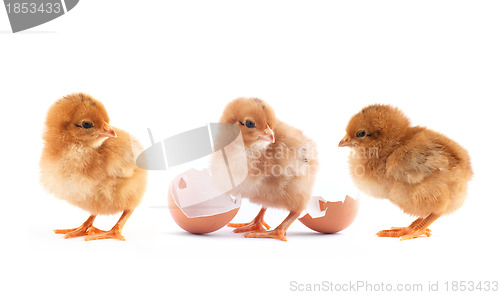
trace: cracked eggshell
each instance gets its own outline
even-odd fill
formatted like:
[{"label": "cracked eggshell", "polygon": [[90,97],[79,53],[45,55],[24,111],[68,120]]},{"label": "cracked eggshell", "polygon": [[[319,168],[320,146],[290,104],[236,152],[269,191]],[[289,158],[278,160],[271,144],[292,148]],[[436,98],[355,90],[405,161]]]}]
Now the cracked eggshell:
[{"label": "cracked eggshell", "polygon": [[171,215],[176,223],[183,229],[191,233],[198,234],[203,234],[216,231],[223,227],[231,221],[238,212],[241,202],[241,198],[234,198],[230,195],[220,191],[218,187],[214,185],[211,177],[207,170],[200,171],[192,169],[177,176],[172,182],[169,189],[168,203]]},{"label": "cracked eggshell", "polygon": [[315,208],[311,211],[318,211],[316,213],[310,212],[298,220],[309,228],[318,232],[329,234],[338,232],[343,230],[352,224],[357,214],[359,207],[359,200],[346,196],[345,201],[333,202],[329,202],[320,197],[312,197],[312,203]]},{"label": "cracked eggshell", "polygon": [[194,234],[204,234],[216,231],[220,229],[230,222],[238,212],[239,208],[235,208],[230,211],[210,216],[205,216],[189,218],[182,212],[173,199],[171,191],[169,189],[169,197],[168,201],[171,215],[175,222],[184,230]]}]

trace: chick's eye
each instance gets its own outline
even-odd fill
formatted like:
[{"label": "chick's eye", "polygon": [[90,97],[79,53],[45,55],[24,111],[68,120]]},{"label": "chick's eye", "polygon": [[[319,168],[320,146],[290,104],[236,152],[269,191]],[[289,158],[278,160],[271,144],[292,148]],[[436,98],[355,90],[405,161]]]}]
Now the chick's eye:
[{"label": "chick's eye", "polygon": [[366,131],[362,130],[360,132],[359,130],[356,134],[356,137],[360,138],[361,137],[365,137],[366,135]]},{"label": "chick's eye", "polygon": [[94,127],[93,123],[85,121],[83,121],[81,126],[85,129],[88,129]]},{"label": "chick's eye", "polygon": [[254,122],[250,120],[246,120],[245,125],[247,128],[254,128],[256,127]]}]

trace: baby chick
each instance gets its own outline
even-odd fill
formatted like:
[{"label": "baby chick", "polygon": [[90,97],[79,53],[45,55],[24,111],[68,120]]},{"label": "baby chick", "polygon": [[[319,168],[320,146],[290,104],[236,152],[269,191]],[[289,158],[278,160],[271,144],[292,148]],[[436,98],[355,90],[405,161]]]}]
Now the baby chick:
[{"label": "baby chick", "polygon": [[[57,197],[90,212],[90,217],[79,227],[71,229],[55,230],[55,234],[65,234],[65,238],[86,236],[85,240],[91,240],[111,238],[125,240],[121,233],[125,223],[140,202],[145,190],[147,172],[137,167],[133,156],[132,149],[140,149],[139,143],[126,132],[110,126],[108,115],[102,103],[88,95],[80,93],[66,96],[60,99],[49,109],[46,120],[46,128],[43,138],[45,142],[40,164],[41,168],[41,182],[46,189]],[[104,214],[113,214],[123,212],[115,226],[110,231],[102,231],[92,226],[97,215]]]},{"label": "baby chick", "polygon": [[376,234],[381,237],[398,237],[402,240],[416,238],[422,235],[431,236],[429,226],[442,215],[451,213],[461,207],[466,196],[467,184],[473,175],[469,156],[466,150],[452,140],[441,134],[423,127],[416,126],[412,127],[409,120],[398,108],[387,105],[376,105],[366,107],[352,117],[346,129],[347,133],[339,143],[339,147],[350,147],[354,150],[349,160],[352,177],[355,183],[361,190],[377,198],[388,199],[408,214],[419,217],[410,226],[381,231]]},{"label": "baby chick", "polygon": [[[219,122],[234,124],[240,128],[247,155],[246,169],[240,169],[248,172],[247,178],[231,192],[236,195],[240,194],[255,203],[263,206],[257,216],[252,222],[239,224],[229,223],[228,227],[235,227],[234,232],[247,232],[244,237],[251,238],[274,238],[286,241],[286,231],[292,223],[306,207],[311,196],[318,165],[315,143],[299,130],[277,119],[273,110],[266,102],[256,98],[238,98],[227,105]],[[282,208],[290,212],[284,221],[272,231],[265,231],[271,227],[262,220],[268,207]],[[242,171],[233,171],[234,174]]]}]

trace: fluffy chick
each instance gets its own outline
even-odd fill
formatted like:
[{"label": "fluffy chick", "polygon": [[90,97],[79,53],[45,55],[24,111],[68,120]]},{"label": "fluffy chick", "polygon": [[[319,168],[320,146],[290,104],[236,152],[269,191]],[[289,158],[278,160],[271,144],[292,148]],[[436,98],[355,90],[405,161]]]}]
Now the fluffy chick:
[{"label": "fluffy chick", "polygon": [[416,238],[422,235],[431,236],[429,226],[442,215],[451,213],[461,207],[466,196],[467,184],[473,175],[469,156],[466,150],[452,140],[441,134],[423,127],[418,126],[412,127],[409,120],[398,108],[387,105],[381,105],[377,104],[366,107],[352,117],[346,129],[347,135],[339,142],[339,147],[350,147],[354,150],[349,160],[352,177],[356,185],[365,192],[377,198],[388,199],[408,214],[419,217],[410,226],[381,231],[376,234],[381,237],[398,237],[402,240]]},{"label": "fluffy chick", "polygon": [[[108,115],[102,103],[88,95],[80,93],[66,96],[60,99],[49,109],[46,120],[46,128],[43,138],[45,142],[40,164],[42,185],[58,198],[62,199],[89,212],[91,216],[78,228],[61,230],[54,230],[58,234],[65,234],[65,238],[86,236],[86,240],[90,240],[112,238],[125,240],[121,233],[123,225],[140,202],[145,191],[147,172],[136,166],[132,149],[140,149],[139,143],[126,132],[110,126]],[[114,214],[120,212],[124,212],[116,224],[110,231],[102,231],[92,226],[97,215],[103,215]]]},{"label": "fluffy chick", "polygon": [[[257,98],[238,98],[227,105],[220,120],[221,123],[235,124],[240,128],[247,155],[246,167],[242,171],[248,172],[247,178],[231,192],[249,199],[252,202],[263,206],[256,218],[250,223],[237,224],[231,223],[227,225],[236,228],[233,232],[246,232],[245,237],[250,238],[274,238],[286,241],[286,231],[291,224],[306,207],[311,196],[318,165],[317,153],[315,143],[299,130],[277,119],[273,110],[267,103]],[[265,231],[264,227],[270,229],[263,219],[267,207],[281,208],[291,212],[280,225],[271,231]],[[243,173],[240,171],[231,171],[235,173]]]}]

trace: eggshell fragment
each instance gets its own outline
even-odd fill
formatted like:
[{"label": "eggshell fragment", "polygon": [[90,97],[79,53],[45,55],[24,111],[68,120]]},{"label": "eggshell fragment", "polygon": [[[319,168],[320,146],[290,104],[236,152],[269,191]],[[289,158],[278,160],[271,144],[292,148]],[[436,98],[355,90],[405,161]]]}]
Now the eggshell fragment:
[{"label": "eggshell fragment", "polygon": [[169,193],[168,202],[170,210],[171,215],[175,222],[183,229],[191,233],[196,234],[204,234],[216,231],[220,229],[230,222],[238,212],[239,207],[223,213],[210,216],[206,216],[196,217],[191,218],[187,217],[177,205],[174,200],[171,190],[169,188]]},{"label": "eggshell fragment", "polygon": [[171,214],[174,220],[180,227],[189,232],[197,234],[202,234],[215,231],[225,226],[238,212],[241,202],[241,198],[234,198],[230,195],[222,190],[214,184],[213,178],[210,174],[207,169],[200,171],[195,169],[191,169],[178,175],[172,182],[169,189],[168,201]]},{"label": "eggshell fragment", "polygon": [[298,220],[309,228],[318,232],[329,234],[341,231],[347,228],[354,220],[357,214],[359,207],[359,200],[346,196],[345,201],[333,202],[324,201],[321,197],[313,197],[313,202],[317,202],[318,210],[325,214],[314,218],[308,213]]}]

